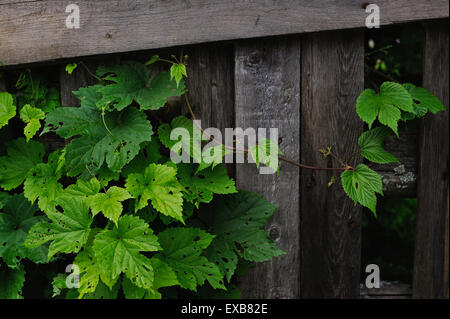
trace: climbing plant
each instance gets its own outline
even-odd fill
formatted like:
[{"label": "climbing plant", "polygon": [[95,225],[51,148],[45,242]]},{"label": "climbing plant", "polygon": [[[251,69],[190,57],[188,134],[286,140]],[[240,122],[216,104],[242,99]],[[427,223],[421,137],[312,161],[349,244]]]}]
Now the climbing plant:
[{"label": "climbing plant", "polygon": [[[28,71],[22,73],[15,86],[19,94],[0,92],[0,126],[7,130],[14,117],[18,117],[24,124],[23,137],[13,138],[7,133],[1,133],[5,146],[0,157],[0,264],[0,298],[20,298],[26,277],[24,263],[71,265],[70,270],[79,276],[79,281],[71,274],[61,272],[53,274],[51,284],[52,298],[164,298],[177,296],[173,291],[198,291],[200,286],[209,286],[223,296],[223,290],[237,296],[232,281],[239,267],[247,262],[263,262],[283,254],[263,229],[277,207],[254,193],[236,189],[234,180],[228,176],[221,159],[229,152],[244,152],[258,165],[265,165],[280,173],[279,160],[304,168],[341,171],[341,184],[346,194],[354,201],[376,212],[377,194],[383,195],[381,177],[365,163],[350,167],[349,160],[341,160],[331,147],[320,150],[324,156],[335,156],[342,165],[334,168],[322,168],[293,162],[284,158],[276,142],[266,139],[247,149],[219,144],[205,152],[201,146],[213,138],[195,124],[184,80],[187,75],[184,57],[167,60],[154,55],[147,63],[127,62],[117,65],[99,67],[93,75],[99,82],[72,93],[80,100],[80,107],[61,107],[58,89],[48,87],[42,79]],[[428,112],[435,113],[444,109],[442,103],[428,91],[410,84],[386,82],[377,91],[369,89],[362,92],[356,103],[356,112],[369,128],[358,140],[360,154],[370,162],[384,164],[399,161],[383,149],[383,141],[392,133],[398,135],[398,122],[422,117]],[[160,121],[155,112],[166,107],[168,99],[175,96],[184,96],[191,119],[180,115],[167,123]],[[47,134],[54,134],[66,140],[65,146],[51,152],[38,140]],[[173,163],[169,152],[186,153],[191,163]],[[182,128],[197,139],[170,138],[175,128]],[[170,71],[156,73],[152,67],[156,63],[168,63]],[[69,64],[65,70],[71,74],[84,63]]]}]

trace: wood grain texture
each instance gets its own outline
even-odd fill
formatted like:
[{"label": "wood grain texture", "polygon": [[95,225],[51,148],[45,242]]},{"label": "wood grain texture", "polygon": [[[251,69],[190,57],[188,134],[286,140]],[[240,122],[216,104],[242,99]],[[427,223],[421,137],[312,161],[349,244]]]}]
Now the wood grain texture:
[{"label": "wood grain texture", "polygon": [[396,163],[381,165],[371,165],[371,168],[379,173],[383,182],[383,191],[385,196],[408,197],[416,197],[417,191],[417,180],[418,154],[419,150],[418,143],[418,130],[399,130],[399,139],[393,135],[388,137],[385,142],[385,149],[399,159],[400,164]]},{"label": "wood grain texture", "polygon": [[[302,44],[302,72],[301,145],[301,163],[324,167],[340,167],[341,165],[330,157],[324,158],[319,149],[330,146],[335,154],[346,161],[358,148],[357,140],[363,129],[363,125],[355,110],[356,99],[364,88],[364,39],[363,30],[357,29],[344,31],[318,33],[304,36]],[[361,207],[355,205],[345,194],[340,184],[339,173],[330,173],[326,171],[316,171],[303,169],[301,173],[301,281],[301,298],[359,298],[361,240]],[[337,183],[328,189],[327,185],[332,176],[336,176]],[[355,158],[351,165],[361,162],[361,158]]]},{"label": "wood grain texture", "polygon": [[[201,120],[201,124],[203,129],[211,127],[218,128],[221,132],[224,139],[225,137],[225,128],[233,128],[235,123],[234,112],[234,48],[232,44],[211,44],[185,48],[184,53],[188,55],[187,68],[188,77],[186,80],[186,85],[190,102],[197,119]],[[231,163],[226,165],[229,175],[235,177],[235,166]],[[182,101],[182,109],[184,114],[190,118],[183,98]]]},{"label": "wood grain texture", "polygon": [[435,115],[429,114],[421,122],[419,175],[418,190],[418,209],[416,223],[415,252],[413,283],[413,298],[448,298],[449,294],[448,269],[448,226],[449,204],[449,116],[448,112],[449,104],[449,38],[448,20],[441,23],[428,24],[426,30],[424,74],[424,87],[441,99],[448,110]]},{"label": "wood grain texture", "polygon": [[[67,29],[65,23],[68,15],[65,11],[66,6],[74,2],[69,0],[15,1],[7,0],[0,2],[0,60],[7,65],[20,64],[71,57],[131,51],[216,41],[340,29],[363,27],[368,13],[365,12],[366,0],[341,0],[337,1],[319,0],[249,0],[245,1],[237,0],[226,1],[218,0],[80,0],[75,2],[80,7],[81,29]],[[380,8],[382,25],[438,18],[449,17],[449,2],[445,0],[379,0],[375,2]]]},{"label": "wood grain texture", "polygon": [[[235,93],[236,127],[244,128],[279,128],[279,145],[286,157],[295,161],[299,161],[300,57],[300,39],[296,37],[268,40],[255,40],[236,43],[235,60]],[[245,164],[236,164],[236,179],[238,188],[254,191],[273,203],[277,204],[278,208],[266,228],[273,240],[286,254],[267,262],[257,264],[244,276],[240,278],[239,285],[244,298],[299,298],[299,168],[281,162],[281,176],[260,174],[253,163]]]}]

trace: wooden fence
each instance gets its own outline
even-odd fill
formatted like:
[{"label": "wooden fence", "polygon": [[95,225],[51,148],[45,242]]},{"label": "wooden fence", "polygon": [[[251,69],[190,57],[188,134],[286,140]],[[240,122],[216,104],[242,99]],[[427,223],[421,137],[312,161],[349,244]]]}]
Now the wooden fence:
[{"label": "wooden fence", "polygon": [[[195,112],[202,120],[202,127],[240,127],[279,128],[279,143],[287,158],[323,167],[340,165],[332,160],[323,158],[318,149],[331,144],[341,157],[347,157],[357,149],[356,141],[364,126],[355,111],[356,98],[364,88],[364,25],[367,1],[351,0],[332,1],[318,0],[242,1],[196,0],[176,1],[136,0],[108,1],[0,0],[0,59],[6,66],[48,63],[70,58],[153,49],[157,52],[179,52],[180,48],[160,49],[182,45],[189,57],[187,85]],[[239,283],[245,298],[358,298],[360,293],[361,248],[361,221],[362,209],[347,198],[340,187],[327,188],[331,172],[303,170],[281,162],[281,175],[261,175],[247,163],[228,167],[239,188],[253,190],[280,206],[267,228],[270,235],[287,254],[254,267]],[[386,147],[404,163],[404,170],[393,165],[377,169],[383,176],[385,196],[418,197],[413,290],[413,296],[423,298],[448,298],[449,181],[448,177],[449,135],[447,111],[435,116],[424,117],[419,132],[402,132],[400,138],[388,140]],[[424,87],[436,94],[449,108],[448,31],[449,4],[447,0],[381,0],[373,2],[380,6],[381,25],[425,20],[426,34],[424,73]],[[73,106],[77,103],[71,92],[92,82],[82,69],[67,77],[61,64],[60,82],[63,105]],[[65,6],[73,2],[80,6],[81,29],[66,29]],[[118,62],[123,56],[110,55],[84,59],[92,64]],[[154,51],[126,53],[126,58],[150,56]]]}]

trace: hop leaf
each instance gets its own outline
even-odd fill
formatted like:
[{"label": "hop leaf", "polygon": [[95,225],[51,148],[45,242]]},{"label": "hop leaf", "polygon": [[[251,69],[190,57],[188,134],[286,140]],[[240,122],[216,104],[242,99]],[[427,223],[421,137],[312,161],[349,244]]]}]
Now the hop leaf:
[{"label": "hop leaf", "polygon": [[86,167],[90,167],[91,173],[96,173],[105,162],[112,171],[118,172],[138,154],[141,142],[150,141],[153,133],[151,124],[146,118],[145,114],[134,108],[128,108],[121,113],[117,112],[107,113],[103,121],[101,111],[87,107],[74,108],[70,107],[56,109],[48,114],[46,118],[46,126],[43,132],[55,131],[59,136],[66,138],[81,136],[72,140],[70,144],[66,146],[67,164],[69,168],[68,175],[73,177],[83,172],[86,177],[91,176]]},{"label": "hop leaf", "polygon": [[378,127],[365,132],[360,136],[358,141],[361,151],[362,156],[371,161],[375,163],[383,164],[392,163],[394,162],[399,163],[399,160],[393,155],[387,152],[383,147],[383,143],[386,138],[391,134],[389,129],[385,127]]},{"label": "hop leaf", "polygon": [[206,252],[207,258],[211,261],[217,263],[222,273],[230,280],[236,268],[238,254],[248,261],[265,261],[277,256],[284,254],[273,242],[269,237],[264,228],[277,207],[256,194],[242,190],[238,194],[220,197],[214,200],[212,204],[202,208],[200,212],[200,217],[207,227],[207,230],[216,236]]},{"label": "hop leaf", "polygon": [[103,96],[97,103],[97,106],[101,108],[112,103],[115,109],[121,110],[130,105],[135,101],[139,104],[142,110],[156,110],[164,106],[169,97],[182,95],[185,91],[184,84],[175,86],[175,82],[170,79],[168,72],[162,72],[155,76],[151,82],[150,87],[147,87],[150,77],[150,72],[143,64],[130,62],[122,65],[98,68],[97,75],[104,78],[108,81],[115,83],[100,87],[96,90]]},{"label": "hop leaf", "polygon": [[72,64],[67,64],[65,68],[66,71],[70,76],[73,72],[78,66],[76,63],[70,63]]},{"label": "hop leaf", "polygon": [[406,83],[402,85],[409,93],[414,101],[413,106],[414,104],[414,110],[417,117],[421,117],[425,115],[429,111],[434,114],[440,111],[444,111],[445,107],[441,101],[434,95],[425,89],[414,85],[410,83]]},{"label": "hop leaf", "polygon": [[90,179],[92,180],[87,181],[80,179],[77,180],[76,184],[69,185],[64,191],[64,196],[75,198],[78,200],[86,202],[89,206],[93,196],[99,192],[101,187],[100,182],[95,178]]},{"label": "hop leaf", "polygon": [[118,219],[118,226],[113,228],[112,230],[106,229],[100,232],[95,238],[93,248],[97,259],[100,265],[102,274],[102,279],[109,276],[112,280],[103,280],[107,283],[117,279],[119,275],[123,272],[136,286],[147,289],[152,289],[154,280],[154,272],[151,260],[139,253],[157,251],[161,248],[156,237],[153,232],[145,222],[134,216],[126,215]]},{"label": "hop leaf", "polygon": [[195,175],[197,164],[178,164],[178,175],[181,185],[184,187],[185,197],[188,201],[197,205],[201,202],[207,203],[211,201],[213,197],[213,194],[229,194],[237,192],[233,179],[229,178],[226,170],[223,165],[216,166],[214,169],[202,171]]},{"label": "hop leaf", "polygon": [[158,164],[150,164],[145,170],[144,174],[130,174],[126,181],[126,188],[129,192],[137,201],[135,209],[137,211],[147,206],[148,204],[148,200],[151,200],[152,206],[158,211],[165,215],[170,216],[184,223],[182,216],[182,205],[183,201],[181,192],[182,188],[176,177],[177,170],[172,167]]},{"label": "hop leaf", "polygon": [[12,141],[6,143],[8,156],[0,157],[0,185],[3,189],[8,190],[14,189],[21,185],[30,171],[36,164],[41,163],[44,155],[44,146],[40,143],[33,141],[27,142],[22,138]]},{"label": "hop leaf", "polygon": [[6,92],[0,92],[0,128],[6,125],[11,118],[13,118],[16,114],[16,106],[12,104],[14,103],[12,95]]},{"label": "hop leaf", "polygon": [[45,113],[41,110],[37,108],[32,107],[28,104],[22,108],[20,112],[20,116],[21,120],[25,123],[27,123],[26,127],[24,129],[25,136],[27,137],[27,142],[31,139],[40,128],[41,127],[40,120],[45,118]]},{"label": "hop leaf", "polygon": [[59,160],[61,155],[59,151],[55,151],[49,155],[48,163],[40,163],[31,169],[24,183],[24,191],[25,197],[33,203],[39,198],[38,205],[41,210],[47,213],[55,210],[56,203],[55,200],[63,194],[63,187],[58,181],[62,176],[60,168],[60,164]]},{"label": "hop leaf", "polygon": [[36,249],[28,249],[24,244],[28,232],[32,226],[41,221],[45,220],[45,217],[41,216],[35,216],[37,208],[34,204],[32,207],[22,194],[17,194],[12,196],[7,203],[4,209],[4,213],[0,215],[0,256],[10,268],[18,268],[21,258],[28,258],[35,262],[46,262],[47,249],[44,247],[40,247]]},{"label": "hop leaf", "polygon": [[210,283],[213,288],[225,289],[220,271],[215,264],[208,261],[207,258],[201,255],[204,249],[209,246],[214,237],[202,230],[194,228],[169,228],[158,234],[158,238],[163,251],[155,256],[165,262],[174,270],[181,287],[195,291],[198,285],[203,285],[206,279]]},{"label": "hop leaf", "polygon": [[398,135],[397,123],[401,118],[401,111],[414,112],[413,104],[411,96],[405,88],[398,83],[390,82],[385,82],[381,85],[379,95],[372,89],[365,89],[358,98],[356,108],[357,113],[363,121],[369,124],[369,129],[377,116],[380,123],[388,126]]},{"label": "hop leaf", "polygon": [[29,248],[35,248],[40,246],[47,242],[51,241],[48,254],[48,260],[57,253],[78,253],[85,244],[87,242],[91,228],[92,218],[89,213],[89,207],[84,203],[72,198],[60,197],[57,202],[65,212],[53,211],[46,212],[52,222],[41,222],[34,225],[30,230],[25,242],[25,246]]},{"label": "hop leaf", "polygon": [[90,205],[94,216],[100,212],[103,212],[103,215],[114,222],[117,225],[118,220],[122,212],[123,208],[121,202],[122,202],[132,197],[125,189],[119,187],[113,186],[108,189],[106,193],[100,193],[93,195],[90,201]]},{"label": "hop leaf", "polygon": [[347,170],[342,173],[341,176],[342,185],[346,194],[354,201],[355,205],[357,202],[371,210],[376,215],[376,204],[377,200],[376,195],[377,193],[383,195],[382,188],[382,181],[380,176],[374,171],[363,164],[359,164],[354,170]]},{"label": "hop leaf", "polygon": [[[183,116],[178,116],[172,120],[171,125],[167,124],[163,124],[159,126],[158,131],[159,138],[162,144],[176,154],[180,155],[182,150],[192,158],[193,158],[195,163],[202,163],[202,153],[201,142],[207,140],[207,139],[199,128],[190,120]],[[172,140],[171,137],[172,130],[176,129],[180,131],[176,133],[177,139]]]},{"label": "hop leaf", "polygon": [[15,269],[3,268],[0,271],[0,299],[23,299],[21,294],[22,290],[25,280],[25,270],[22,268]]},{"label": "hop leaf", "polygon": [[179,86],[179,84],[183,77],[183,76],[187,76],[186,67],[185,65],[180,63],[180,64],[175,63],[175,64],[172,65],[170,71],[170,78],[175,80],[177,84],[177,89]]}]

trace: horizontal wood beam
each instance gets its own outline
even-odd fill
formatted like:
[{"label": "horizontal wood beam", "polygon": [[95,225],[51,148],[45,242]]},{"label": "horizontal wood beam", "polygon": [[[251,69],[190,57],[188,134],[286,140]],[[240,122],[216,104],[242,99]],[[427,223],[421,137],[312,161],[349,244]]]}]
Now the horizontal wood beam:
[{"label": "horizontal wood beam", "polygon": [[[319,0],[261,0],[233,1],[213,0],[77,0],[0,0],[0,61],[7,65],[12,65],[83,56],[177,46],[197,43],[288,34],[363,27],[368,14],[365,10],[367,0],[341,0],[337,1]],[[380,21],[383,25],[449,17],[449,0],[373,0],[380,8]],[[66,6],[74,2],[80,7],[80,29],[70,29],[66,28]]]}]

